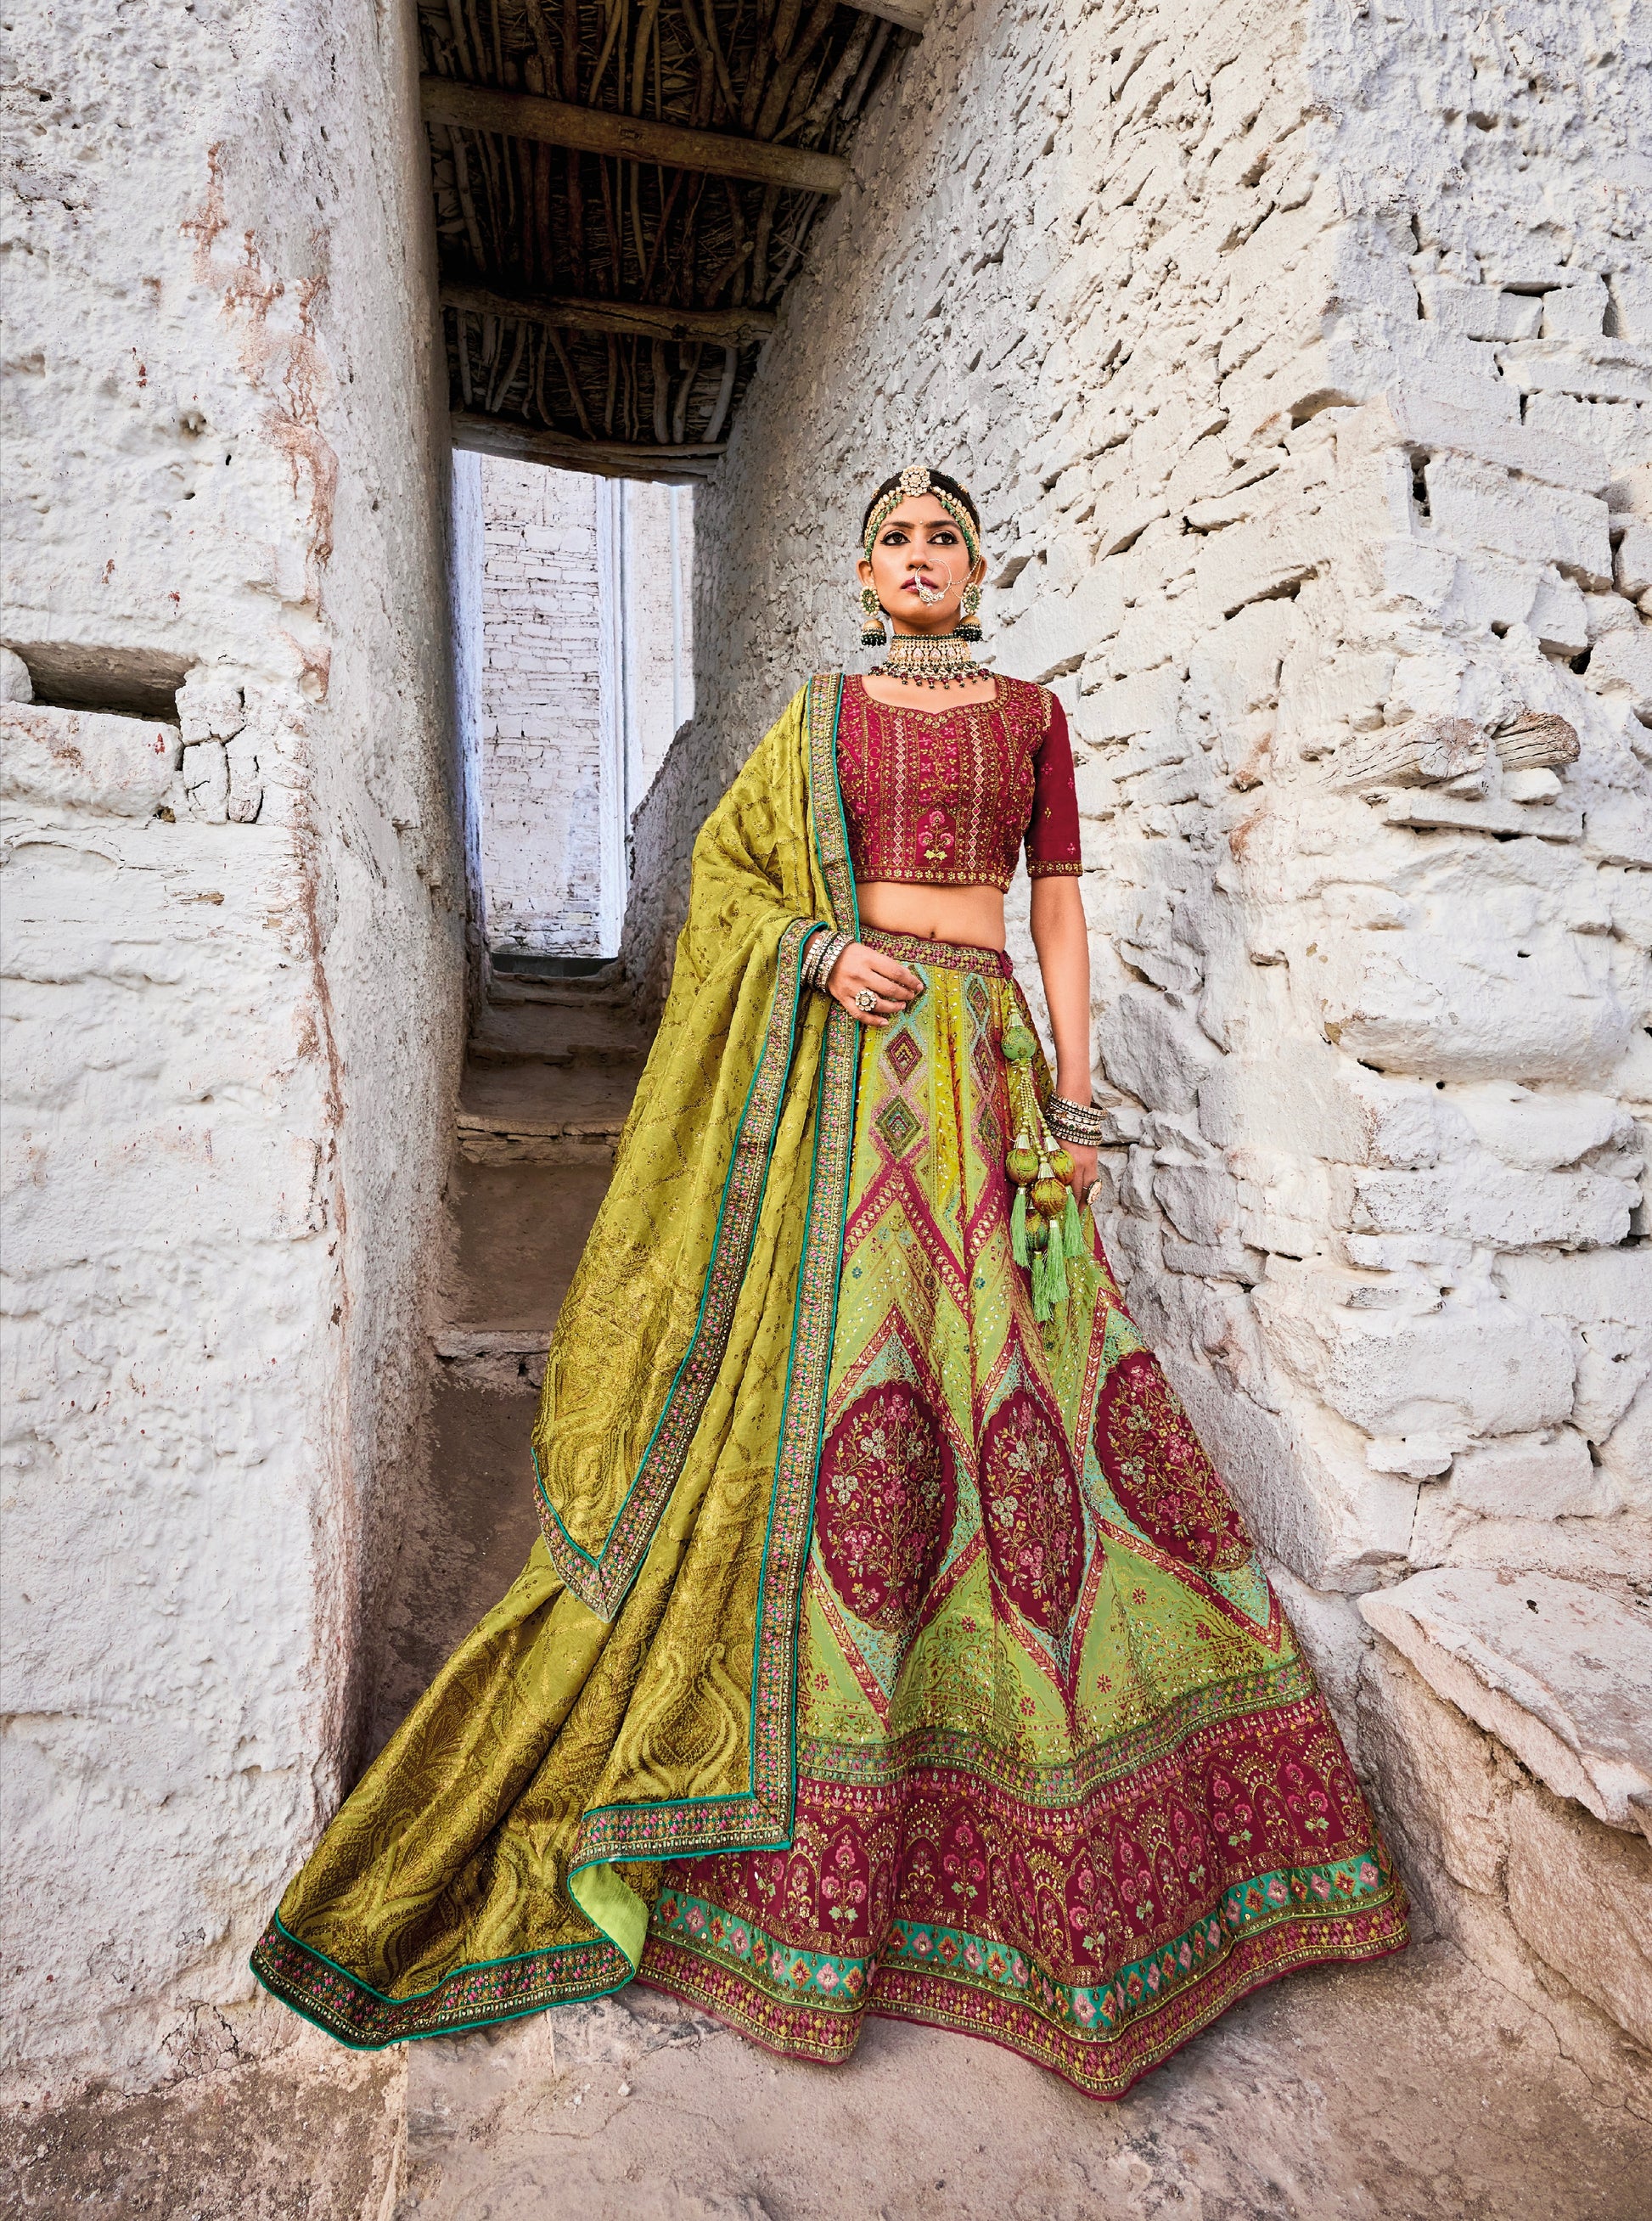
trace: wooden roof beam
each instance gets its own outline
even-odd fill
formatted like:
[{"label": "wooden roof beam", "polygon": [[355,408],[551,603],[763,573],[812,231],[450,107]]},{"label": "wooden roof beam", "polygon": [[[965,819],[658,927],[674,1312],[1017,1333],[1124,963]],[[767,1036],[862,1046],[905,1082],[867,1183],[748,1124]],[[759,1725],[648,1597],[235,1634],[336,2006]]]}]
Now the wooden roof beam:
[{"label": "wooden roof beam", "polygon": [[923,36],[933,11],[933,0],[847,0],[858,12],[888,21],[897,26]]},{"label": "wooden roof beam", "polygon": [[680,483],[710,476],[727,442],[660,446],[583,439],[571,435],[535,429],[517,420],[456,410],[449,417],[451,440],[455,447],[601,476]]},{"label": "wooden roof beam", "polygon": [[635,335],[654,340],[737,346],[757,343],[775,328],[775,312],[751,306],[707,310],[624,301],[550,297],[515,297],[481,287],[443,281],[439,291],[442,307],[503,319],[518,319],[558,328]]},{"label": "wooden roof beam", "polygon": [[[426,122],[459,126],[588,152],[817,194],[836,195],[847,184],[849,165],[841,157],[766,141],[704,131],[566,103],[533,94],[508,92],[426,75],[420,79],[422,113]],[[885,14],[904,0],[885,0],[877,12]]]}]

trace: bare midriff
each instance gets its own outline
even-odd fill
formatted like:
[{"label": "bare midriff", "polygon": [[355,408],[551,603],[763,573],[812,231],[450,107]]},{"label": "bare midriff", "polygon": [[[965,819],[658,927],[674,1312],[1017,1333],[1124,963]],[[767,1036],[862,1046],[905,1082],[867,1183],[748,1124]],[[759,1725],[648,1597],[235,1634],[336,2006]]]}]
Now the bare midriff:
[{"label": "bare midriff", "polygon": [[1005,948],[1004,896],[993,885],[954,886],[892,881],[856,881],[856,897],[861,923],[892,933],[1000,951]]}]

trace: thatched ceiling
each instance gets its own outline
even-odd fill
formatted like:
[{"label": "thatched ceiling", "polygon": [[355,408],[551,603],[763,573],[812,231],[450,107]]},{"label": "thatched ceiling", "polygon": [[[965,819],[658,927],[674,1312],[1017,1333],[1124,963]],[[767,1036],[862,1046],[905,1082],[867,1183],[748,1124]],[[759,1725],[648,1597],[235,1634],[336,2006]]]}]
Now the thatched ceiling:
[{"label": "thatched ceiling", "polygon": [[923,20],[923,0],[419,0],[423,109],[430,141],[454,432],[460,444],[630,476],[703,475],[720,452],[779,297],[804,253],[810,228],[844,180],[843,153],[868,99]]}]

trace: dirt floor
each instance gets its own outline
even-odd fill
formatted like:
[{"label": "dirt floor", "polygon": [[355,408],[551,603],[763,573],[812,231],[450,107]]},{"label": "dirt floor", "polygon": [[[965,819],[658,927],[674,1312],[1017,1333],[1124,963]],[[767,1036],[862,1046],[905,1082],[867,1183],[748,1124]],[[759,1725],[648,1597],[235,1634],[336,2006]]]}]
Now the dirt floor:
[{"label": "dirt floor", "polygon": [[[774,2060],[663,1996],[644,1992],[541,2016],[489,2035],[366,2057],[345,2053],[266,2001],[233,2028],[204,2012],[178,2049],[178,2079],[144,2097],[91,2096],[0,2115],[0,2215],[127,2221],[1652,2221],[1652,2119],[1630,2085],[1590,2081],[1544,2019],[1438,1941],[1373,1967],[1299,1975],[1250,1999],[1116,2105],[1098,2105],[1008,2053],[941,2032],[874,2021],[849,2065],[830,2069]],[[641,1045],[611,999],[564,992],[516,999],[485,1023],[467,1090],[437,1363],[432,1477],[408,1505],[394,1575],[373,1740],[382,1742],[456,1639],[516,1577],[535,1533],[525,1445],[548,1331],[601,1196],[611,1145],[640,1067]]]},{"label": "dirt floor", "polygon": [[1434,1943],[1375,1967],[1304,1974],[1254,1997],[1117,2105],[1098,2105],[1001,2049],[937,2031],[874,2022],[846,2068],[814,2068],[773,2059],[662,1996],[644,1992],[538,2017],[499,2031],[362,2060],[306,2035],[294,2054],[222,2066],[145,2097],[11,2114],[0,2132],[0,2212],[119,2221],[1645,2221],[1652,2212],[1652,2122],[1628,2112],[1563,2056],[1547,2023],[1488,1983],[1449,1945]]}]

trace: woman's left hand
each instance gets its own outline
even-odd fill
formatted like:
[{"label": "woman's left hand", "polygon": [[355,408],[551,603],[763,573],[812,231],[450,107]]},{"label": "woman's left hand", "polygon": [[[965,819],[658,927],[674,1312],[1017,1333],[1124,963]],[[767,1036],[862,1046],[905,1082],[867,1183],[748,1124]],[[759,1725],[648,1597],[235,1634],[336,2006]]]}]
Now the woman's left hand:
[{"label": "woman's left hand", "polygon": [[1073,1167],[1073,1189],[1078,1200],[1082,1206],[1096,1179],[1099,1154],[1095,1148],[1067,1143],[1063,1145]]}]

